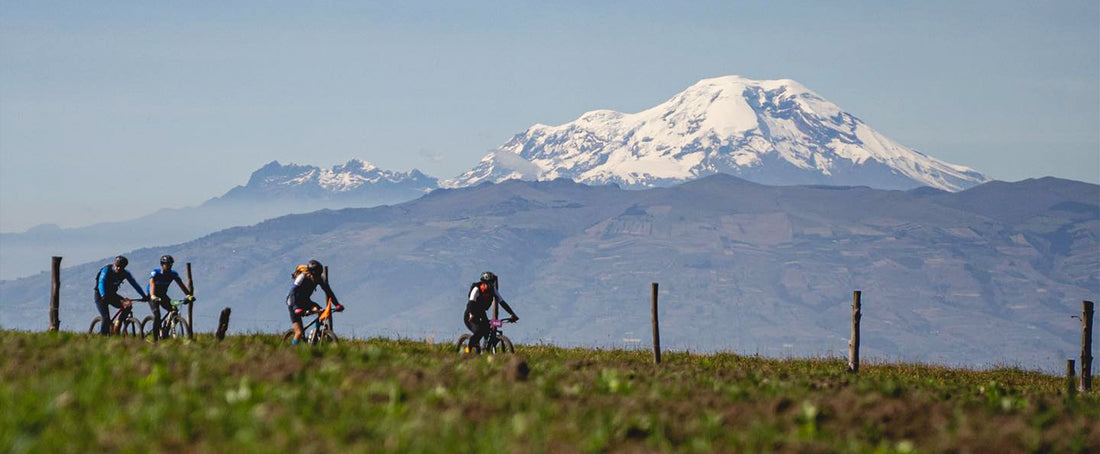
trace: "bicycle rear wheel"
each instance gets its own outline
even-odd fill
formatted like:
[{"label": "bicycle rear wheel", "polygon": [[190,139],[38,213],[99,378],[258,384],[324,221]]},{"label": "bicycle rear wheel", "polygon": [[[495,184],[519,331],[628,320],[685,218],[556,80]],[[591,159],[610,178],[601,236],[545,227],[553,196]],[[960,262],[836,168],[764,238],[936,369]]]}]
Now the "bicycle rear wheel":
[{"label": "bicycle rear wheel", "polygon": [[146,340],[151,340],[152,338],[154,320],[153,316],[147,316],[140,322],[140,329],[142,333],[142,338]]},{"label": "bicycle rear wheel", "polygon": [[462,334],[455,343],[456,353],[463,353],[468,345],[469,340],[471,336],[470,334]]},{"label": "bicycle rear wheel", "polygon": [[100,328],[100,324],[102,321],[102,317],[97,316],[92,319],[89,329],[88,334],[99,334]]}]

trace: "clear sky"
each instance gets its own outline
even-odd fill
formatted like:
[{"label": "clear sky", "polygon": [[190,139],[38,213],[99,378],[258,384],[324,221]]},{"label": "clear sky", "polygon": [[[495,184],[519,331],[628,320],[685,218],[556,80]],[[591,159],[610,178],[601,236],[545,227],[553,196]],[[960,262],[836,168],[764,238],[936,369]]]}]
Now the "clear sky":
[{"label": "clear sky", "polygon": [[277,2],[115,2],[0,1],[0,232],[20,231],[43,222],[72,226],[137,217],[165,207],[193,206],[246,182],[251,172],[272,159],[328,167],[358,156],[392,170],[416,169],[446,179],[472,167],[488,151],[534,123],[561,124],[595,108],[634,112],[658,104],[700,79],[733,73],[756,79],[792,78],[903,145],[1006,181],[1047,175],[1100,183],[1100,8],[1096,0],[1043,2],[732,2]]}]

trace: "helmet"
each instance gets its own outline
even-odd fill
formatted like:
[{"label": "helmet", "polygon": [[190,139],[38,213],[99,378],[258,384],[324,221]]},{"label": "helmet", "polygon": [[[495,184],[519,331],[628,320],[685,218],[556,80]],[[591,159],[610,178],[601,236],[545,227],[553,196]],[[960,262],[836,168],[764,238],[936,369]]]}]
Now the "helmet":
[{"label": "helmet", "polygon": [[120,256],[116,256],[114,260],[114,264],[119,267],[125,268],[128,264],[128,260],[126,257],[119,255]]},{"label": "helmet", "polygon": [[307,269],[311,274],[320,275],[323,271],[323,265],[319,262],[315,260],[310,260],[307,264]]},{"label": "helmet", "polygon": [[160,264],[166,264],[170,265],[174,263],[174,258],[170,255],[162,255],[160,259]]},{"label": "helmet", "polygon": [[480,281],[483,282],[495,284],[497,280],[497,276],[493,273],[489,271],[486,271],[481,274]]}]

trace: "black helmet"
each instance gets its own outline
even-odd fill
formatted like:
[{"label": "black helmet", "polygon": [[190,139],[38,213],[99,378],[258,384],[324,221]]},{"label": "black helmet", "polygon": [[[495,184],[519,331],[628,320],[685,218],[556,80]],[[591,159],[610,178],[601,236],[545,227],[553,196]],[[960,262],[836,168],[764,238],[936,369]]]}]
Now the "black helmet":
[{"label": "black helmet", "polygon": [[128,265],[128,259],[125,257],[121,255],[117,256],[116,256],[114,260],[114,264],[119,267],[124,268]]},{"label": "black helmet", "polygon": [[160,259],[160,264],[165,264],[172,265],[174,262],[174,258],[170,255],[162,255]]},{"label": "black helmet", "polygon": [[481,274],[480,281],[483,282],[495,284],[497,280],[497,276],[493,273],[489,271],[486,271]]},{"label": "black helmet", "polygon": [[319,262],[315,260],[310,260],[307,264],[307,269],[311,274],[320,275],[323,271],[323,265]]}]

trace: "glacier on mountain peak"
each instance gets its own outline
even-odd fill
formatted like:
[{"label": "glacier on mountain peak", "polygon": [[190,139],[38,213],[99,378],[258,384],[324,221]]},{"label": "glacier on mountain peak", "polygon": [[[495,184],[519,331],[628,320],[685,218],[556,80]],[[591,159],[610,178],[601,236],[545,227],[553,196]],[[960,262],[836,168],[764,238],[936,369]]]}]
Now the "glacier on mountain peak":
[{"label": "glacier on mountain peak", "polygon": [[897,144],[796,81],[789,79],[755,80],[733,75],[702,79],[661,104],[633,114],[600,109],[584,113],[575,121],[556,126],[537,124],[518,134],[467,172],[443,184],[449,187],[474,185],[483,181],[501,181],[519,176],[544,180],[565,177],[583,183],[601,184],[612,183],[638,188],[669,185],[716,173],[725,173],[767,184],[816,184],[861,185],[892,189],[908,189],[924,185],[954,192],[989,180],[984,175],[964,166],[950,164]]}]

